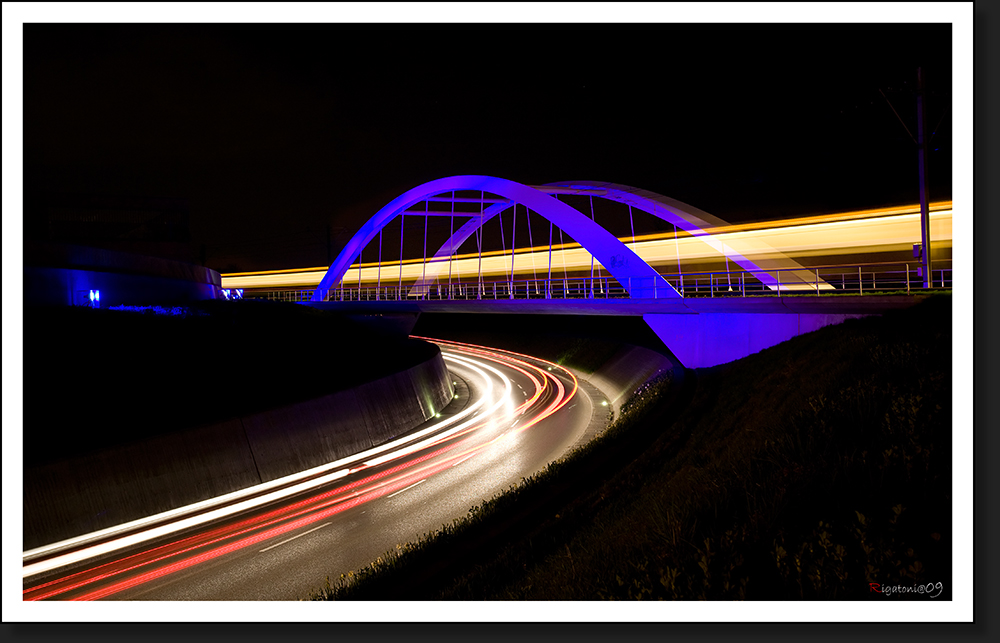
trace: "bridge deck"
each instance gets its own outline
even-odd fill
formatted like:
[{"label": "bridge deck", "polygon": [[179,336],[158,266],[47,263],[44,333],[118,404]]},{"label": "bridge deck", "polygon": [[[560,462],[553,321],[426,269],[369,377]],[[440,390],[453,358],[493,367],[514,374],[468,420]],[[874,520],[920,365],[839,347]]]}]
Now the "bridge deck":
[{"label": "bridge deck", "polygon": [[555,315],[614,315],[637,316],[648,314],[696,314],[719,313],[784,314],[875,314],[911,306],[932,295],[921,293],[913,295],[827,296],[714,297],[703,297],[666,300],[642,299],[573,299],[569,300],[521,299],[485,299],[476,301],[452,300],[308,302],[302,303],[320,309],[372,313],[418,313],[536,314]]}]

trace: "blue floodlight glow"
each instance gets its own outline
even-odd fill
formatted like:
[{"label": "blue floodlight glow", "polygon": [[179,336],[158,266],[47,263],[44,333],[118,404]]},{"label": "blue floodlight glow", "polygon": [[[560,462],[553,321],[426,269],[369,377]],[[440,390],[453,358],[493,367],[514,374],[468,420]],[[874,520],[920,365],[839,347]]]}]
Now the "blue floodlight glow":
[{"label": "blue floodlight glow", "polygon": [[[423,287],[437,278],[433,266],[451,265],[441,260],[453,255],[466,240],[492,218],[517,205],[526,207],[567,233],[611,274],[633,298],[679,299],[681,295],[631,249],[585,214],[547,193],[547,189],[562,188],[600,192],[599,197],[637,208],[686,231],[749,272],[772,290],[778,287],[776,277],[733,247],[719,240],[710,230],[727,223],[691,206],[661,195],[619,184],[587,181],[565,184],[551,183],[538,188],[496,177],[477,175],[460,175],[429,181],[406,192],[390,202],[369,219],[349,241],[331,265],[313,293],[312,301],[322,301],[331,288],[340,283],[354,260],[383,227],[416,204],[447,192],[470,190],[503,197],[456,230],[434,255],[430,275],[424,274],[418,284]],[[772,252],[789,266],[787,274],[794,280],[813,284],[812,273],[801,270],[803,266],[772,248]]]},{"label": "blue floodlight glow", "polygon": [[[471,190],[494,194],[529,208],[571,235],[576,242],[586,249],[634,296],[653,298],[655,294],[663,298],[680,298],[680,294],[651,267],[613,235],[576,209],[532,187],[497,177],[474,175],[461,175],[431,181],[411,189],[390,202],[369,219],[349,241],[331,265],[314,292],[313,301],[322,301],[326,292],[340,282],[356,256],[395,217],[420,201],[445,192],[461,190]],[[485,223],[485,216],[479,216],[480,224]]]},{"label": "blue floodlight glow", "polygon": [[192,308],[177,306],[166,308],[159,306],[145,306],[123,305],[110,306],[109,310],[118,311],[124,311],[136,313],[159,315],[182,317],[193,316],[205,316],[207,313]]}]

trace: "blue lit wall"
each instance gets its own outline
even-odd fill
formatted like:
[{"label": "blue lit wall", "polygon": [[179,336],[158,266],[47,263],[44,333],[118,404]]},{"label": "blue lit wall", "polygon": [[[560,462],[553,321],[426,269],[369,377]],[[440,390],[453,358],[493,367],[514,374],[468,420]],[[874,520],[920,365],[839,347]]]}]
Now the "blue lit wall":
[{"label": "blue lit wall", "polygon": [[27,244],[25,254],[24,279],[24,301],[26,305],[65,305],[92,306],[91,291],[100,290],[99,307],[104,308],[119,305],[170,305],[200,300],[221,298],[221,278],[218,272],[204,267],[158,258],[80,246],[48,244]]},{"label": "blue lit wall", "polygon": [[709,367],[733,361],[757,352],[799,335],[852,318],[864,317],[864,314],[775,313],[767,314],[745,313],[705,313],[699,314],[645,314],[643,319],[685,367],[692,368]]}]

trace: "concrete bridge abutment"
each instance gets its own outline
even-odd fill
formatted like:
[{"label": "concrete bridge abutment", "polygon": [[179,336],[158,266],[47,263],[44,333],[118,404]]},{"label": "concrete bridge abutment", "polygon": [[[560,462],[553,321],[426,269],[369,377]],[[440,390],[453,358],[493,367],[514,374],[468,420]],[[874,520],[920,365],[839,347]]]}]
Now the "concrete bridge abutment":
[{"label": "concrete bridge abutment", "polygon": [[793,337],[850,319],[867,316],[859,313],[822,314],[818,313],[704,313],[700,314],[644,314],[643,320],[686,368],[704,368],[726,363],[742,358],[785,341]]},{"label": "concrete bridge abutment", "polygon": [[[336,309],[356,315],[397,314],[429,315],[439,321],[431,327],[441,326],[444,319],[454,319],[447,326],[450,332],[463,328],[478,329],[481,342],[489,343],[490,333],[503,333],[510,329],[522,329],[526,332],[566,333],[586,336],[623,339],[627,342],[661,351],[665,348],[686,368],[699,368],[715,366],[742,358],[797,336],[848,320],[910,307],[928,298],[930,294],[883,295],[724,297],[689,297],[667,300],[637,299],[578,299],[558,300],[538,299],[465,301],[421,300],[377,302],[329,302],[308,304],[319,309]],[[505,324],[483,323],[491,317],[508,320]],[[418,320],[416,328],[419,335],[422,324]]]}]

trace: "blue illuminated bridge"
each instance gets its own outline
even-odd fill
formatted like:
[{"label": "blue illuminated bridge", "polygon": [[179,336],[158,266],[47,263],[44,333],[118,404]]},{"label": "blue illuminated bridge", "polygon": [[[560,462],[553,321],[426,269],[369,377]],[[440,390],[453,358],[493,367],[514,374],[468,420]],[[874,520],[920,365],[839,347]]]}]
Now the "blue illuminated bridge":
[{"label": "blue illuminated bridge", "polygon": [[[530,186],[497,177],[466,175],[436,179],[407,191],[377,211],[348,242],[311,293],[309,305],[359,314],[416,313],[507,313],[565,315],[639,315],[686,367],[703,367],[734,360],[803,333],[850,318],[913,305],[921,296],[877,296],[876,291],[910,292],[911,280],[917,277],[916,266],[897,262],[894,269],[825,269],[804,266],[758,236],[717,234],[730,224],[699,209],[655,193],[617,184],[583,181]],[[642,212],[673,225],[677,270],[665,275],[644,259],[652,245],[637,243],[632,215]],[[694,238],[715,253],[722,271],[683,274],[678,230],[687,243]],[[617,202],[623,220],[626,207],[633,242],[624,241],[596,222],[594,199]],[[428,221],[443,216],[450,222],[445,242],[428,247]],[[484,251],[485,224],[499,221],[501,251]],[[404,245],[406,218],[423,218],[423,236]],[[422,243],[421,257],[404,261],[404,248]],[[527,229],[528,246],[516,248],[518,217],[522,216],[522,239]],[[384,246],[383,233],[393,233],[392,248]],[[541,222],[545,227],[540,240],[531,236]],[[463,244],[474,245],[474,252],[461,252]],[[368,247],[370,263],[361,262]],[[669,248],[670,238],[657,242]],[[377,261],[370,260],[377,247]]]}]

